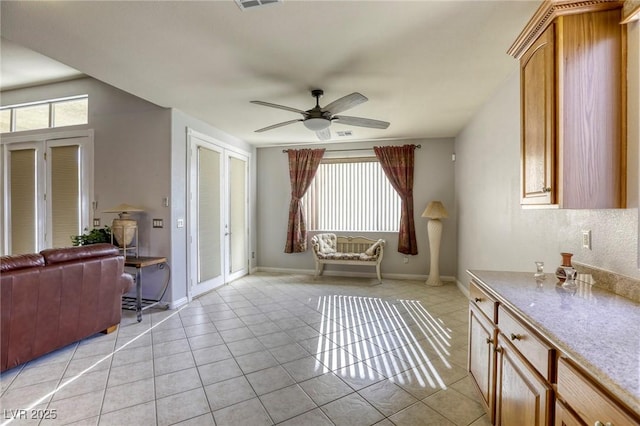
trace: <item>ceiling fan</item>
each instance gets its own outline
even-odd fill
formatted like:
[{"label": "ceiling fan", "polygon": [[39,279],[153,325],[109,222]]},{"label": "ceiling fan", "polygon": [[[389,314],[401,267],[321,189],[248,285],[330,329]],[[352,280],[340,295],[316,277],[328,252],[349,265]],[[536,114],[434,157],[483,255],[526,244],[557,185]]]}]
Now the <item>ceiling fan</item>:
[{"label": "ceiling fan", "polygon": [[306,111],[295,108],[280,105],[262,101],[251,101],[251,103],[285,110],[295,112],[302,114],[303,118],[288,121],[271,125],[257,130],[254,132],[263,132],[298,122],[303,122],[304,126],[311,130],[316,132],[317,137],[321,140],[328,140],[332,137],[329,128],[332,122],[349,125],[372,128],[385,129],[391,124],[388,122],[372,119],[349,116],[335,115],[367,101],[368,98],[357,92],[352,93],[336,100],[325,106],[324,108],[319,106],[319,98],[323,96],[323,90],[316,89],[311,91],[312,96],[316,98],[316,106]]}]

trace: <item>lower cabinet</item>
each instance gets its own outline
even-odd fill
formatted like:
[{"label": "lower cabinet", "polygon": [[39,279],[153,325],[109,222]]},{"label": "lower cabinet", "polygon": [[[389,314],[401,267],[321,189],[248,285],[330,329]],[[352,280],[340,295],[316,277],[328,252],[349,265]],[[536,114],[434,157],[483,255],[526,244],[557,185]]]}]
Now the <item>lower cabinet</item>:
[{"label": "lower cabinet", "polygon": [[524,426],[534,426],[553,425],[552,417],[553,389],[529,364],[503,334],[498,334],[497,355],[496,414],[495,424],[507,426],[515,425]]},{"label": "lower cabinet", "polygon": [[[626,425],[640,425],[638,418],[627,412],[607,395],[596,383],[564,357],[558,361],[558,384],[557,388],[558,398],[563,400],[566,404],[562,418],[558,421],[558,413],[556,413],[556,425],[565,424],[569,426],[576,424],[582,424],[602,426],[609,425],[613,426]],[[571,407],[570,411],[566,406]],[[577,421],[572,423],[573,419]]]},{"label": "lower cabinet", "polygon": [[640,426],[640,414],[634,411],[607,391],[606,386],[593,378],[588,371],[578,366],[570,356],[558,349],[558,344],[544,337],[527,318],[522,315],[506,301],[500,300],[478,283],[472,281],[470,285],[468,367],[469,374],[479,391],[492,424],[506,426]]},{"label": "lower cabinet", "polygon": [[468,370],[479,391],[482,396],[486,411],[489,413],[490,420],[493,423],[495,419],[495,408],[494,404],[495,400],[495,372],[496,360],[494,352],[497,332],[495,325],[486,318],[472,301],[469,308],[469,345]]},{"label": "lower cabinet", "polygon": [[555,422],[556,426],[583,426],[583,423],[573,414],[571,410],[566,407],[561,401],[557,400],[555,408],[556,409],[555,418]]}]

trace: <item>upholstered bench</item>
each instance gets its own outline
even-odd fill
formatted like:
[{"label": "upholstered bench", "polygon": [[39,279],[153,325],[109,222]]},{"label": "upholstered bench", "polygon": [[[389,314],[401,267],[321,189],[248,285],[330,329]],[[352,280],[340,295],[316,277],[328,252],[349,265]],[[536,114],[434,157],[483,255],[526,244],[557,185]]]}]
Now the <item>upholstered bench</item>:
[{"label": "upholstered bench", "polygon": [[375,240],[363,237],[337,236],[332,233],[323,233],[313,236],[311,240],[313,253],[315,261],[315,277],[321,275],[325,264],[364,265],[375,266],[378,279],[381,283],[381,277],[380,266],[383,256],[383,252],[385,240],[381,239]]}]

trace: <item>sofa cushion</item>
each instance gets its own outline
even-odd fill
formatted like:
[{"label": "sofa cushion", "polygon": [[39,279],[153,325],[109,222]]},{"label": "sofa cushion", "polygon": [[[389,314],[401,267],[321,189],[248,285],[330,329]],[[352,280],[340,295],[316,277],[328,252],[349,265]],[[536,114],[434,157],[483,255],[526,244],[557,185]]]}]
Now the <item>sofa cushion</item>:
[{"label": "sofa cushion", "polygon": [[47,249],[40,252],[44,258],[46,264],[49,265],[84,259],[98,257],[113,256],[119,254],[119,250],[116,246],[106,243],[101,243],[84,246],[61,248]]},{"label": "sofa cushion", "polygon": [[44,257],[39,254],[35,253],[33,254],[12,255],[4,256],[0,257],[0,272],[5,272],[33,267],[44,266],[45,262]]},{"label": "sofa cushion", "polygon": [[378,257],[374,256],[369,256],[364,253],[352,253],[335,252],[331,253],[318,253],[318,258],[325,260],[339,260],[362,261],[376,261]]}]

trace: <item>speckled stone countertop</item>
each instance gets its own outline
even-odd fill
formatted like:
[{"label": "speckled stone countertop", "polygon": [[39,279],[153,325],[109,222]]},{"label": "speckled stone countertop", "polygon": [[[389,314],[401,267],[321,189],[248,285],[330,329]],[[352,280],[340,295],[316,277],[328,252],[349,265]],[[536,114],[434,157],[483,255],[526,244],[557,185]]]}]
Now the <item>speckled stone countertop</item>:
[{"label": "speckled stone countertop", "polygon": [[578,290],[568,291],[556,284],[557,280],[553,274],[546,274],[546,279],[537,281],[531,273],[517,272],[468,270],[468,273],[502,303],[524,317],[545,338],[590,374],[620,400],[640,415],[640,304],[596,287],[588,282],[578,281]]}]

